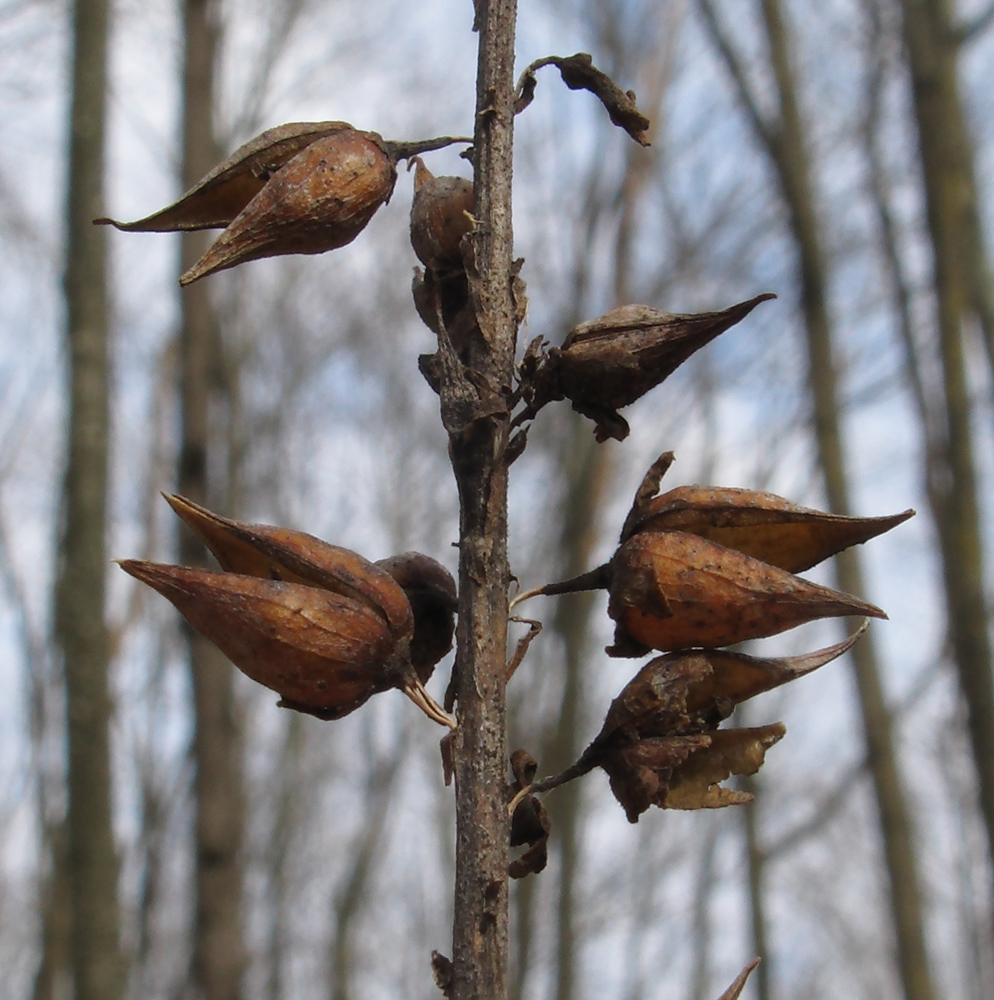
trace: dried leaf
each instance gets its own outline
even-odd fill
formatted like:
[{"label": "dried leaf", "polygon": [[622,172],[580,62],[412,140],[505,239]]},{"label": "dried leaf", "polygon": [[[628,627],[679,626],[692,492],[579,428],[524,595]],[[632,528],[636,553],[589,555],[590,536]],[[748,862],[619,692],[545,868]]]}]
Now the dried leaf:
[{"label": "dried leaf", "polygon": [[593,65],[591,56],[584,52],[568,57],[551,56],[538,60],[526,69],[518,85],[514,109],[516,115],[524,110],[532,101],[536,84],[535,70],[545,65],[556,65],[566,86],[573,90],[585,89],[598,97],[608,112],[612,122],[623,129],[642,146],[650,145],[646,135],[651,123],[638,109],[634,92],[621,90],[608,76]]},{"label": "dried leaf", "polygon": [[105,218],[95,220],[96,224],[110,224],[123,231],[134,232],[166,232],[226,227],[262,189],[273,174],[302,150],[317,140],[343,130],[351,130],[351,126],[343,122],[288,123],[268,130],[239,148],[222,163],[213,169],[173,205],[136,222],[124,223]]},{"label": "dried leaf", "polygon": [[865,518],[837,515],[799,506],[773,494],[748,490],[693,485],[678,487],[643,504],[637,516],[630,525],[626,524],[627,538],[636,533],[675,530],[695,534],[794,573],[803,571],[855,544],[860,544],[889,530],[913,516],[915,512],[910,509],[895,515]]},{"label": "dried leaf", "polygon": [[335,131],[310,143],[278,169],[233,220],[198,262],[180,277],[183,286],[208,275],[248,261],[277,255],[321,253],[347,245],[361,232],[380,205],[390,200],[396,178],[395,162],[379,135],[349,128]]},{"label": "dried leaf", "polygon": [[696,647],[714,648],[778,633],[814,619],[840,616],[887,617],[880,609],[854,597],[808,581],[732,549],[689,533],[672,531],[636,534],[620,547],[611,562],[609,614],[617,624],[615,645],[607,651],[613,655],[635,655],[646,647],[664,651]]},{"label": "dried leaf", "polygon": [[[551,820],[541,801],[535,795],[526,795],[515,805],[510,824],[510,847],[528,845],[528,849],[509,863],[508,875],[512,878],[520,878],[543,871],[547,863],[547,844],[551,828]],[[538,770],[538,763],[525,749],[516,749],[509,758],[514,779],[510,791],[515,795],[531,785]]]}]

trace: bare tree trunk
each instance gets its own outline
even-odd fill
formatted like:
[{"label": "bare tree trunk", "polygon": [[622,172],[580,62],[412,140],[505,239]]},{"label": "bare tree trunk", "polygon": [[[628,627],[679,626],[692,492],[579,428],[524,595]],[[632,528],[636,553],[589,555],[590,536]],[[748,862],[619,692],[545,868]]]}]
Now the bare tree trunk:
[{"label": "bare tree trunk", "polygon": [[49,827],[45,840],[51,866],[43,898],[41,959],[33,987],[32,1000],[55,1000],[66,993],[70,965],[69,954],[72,918],[68,865],[66,853],[66,826],[63,821]]},{"label": "bare tree trunk", "polygon": [[64,522],[56,596],[56,632],[64,663],[68,724],[68,865],[73,914],[71,956],[75,1000],[116,1000],[124,994],[125,970],[119,943],[118,862],[112,833],[109,731],[112,707],[108,684],[108,639],[104,615],[106,558],[105,537],[109,416],[108,314],[105,270],[106,234],[91,221],[103,213],[104,137],[108,16],[106,0],[76,0],[73,16],[73,84],[70,133],[67,259],[65,281],[70,388],[68,457],[64,490]]},{"label": "bare tree trunk", "polygon": [[[193,941],[192,984],[195,995],[204,1000],[238,1000],[246,960],[242,938],[242,875],[240,853],[245,816],[241,779],[241,735],[233,698],[233,668],[215,646],[186,627],[194,696],[195,726],[193,744],[195,766],[196,910]],[[179,470],[179,491],[199,503],[208,503],[209,407],[218,352],[218,331],[206,283],[196,283],[182,292],[180,344],[182,436]],[[212,122],[217,9],[213,0],[184,0],[184,70],[183,181],[186,189],[209,171],[218,159]],[[185,565],[208,565],[205,547],[189,532],[181,532],[180,559]],[[187,270],[206,248],[202,234],[183,235],[182,268]]]},{"label": "bare tree trunk", "polygon": [[[818,455],[830,506],[837,513],[848,513],[850,508],[845,457],[841,434],[831,326],[826,301],[827,269],[822,251],[807,154],[807,138],[800,117],[791,62],[789,37],[777,0],[763,0],[762,12],[780,108],[779,119],[771,124],[762,116],[731,48],[721,32],[709,0],[702,0],[701,8],[736,81],[752,122],[775,167],[798,253],[802,302],[808,352],[808,381],[813,397],[813,416]],[[868,760],[873,778],[890,889],[890,901],[896,936],[898,967],[906,1000],[932,1000],[934,993],[925,947],[921,899],[911,824],[894,748],[891,721],[881,684],[875,644],[870,634],[852,650]],[[859,561],[854,549],[840,554],[836,566],[840,586],[851,594],[865,593]]]},{"label": "bare tree trunk", "polygon": [[904,38],[908,56],[921,155],[929,231],[932,243],[939,347],[942,362],[945,405],[945,438],[941,456],[931,465],[929,492],[942,555],[949,633],[967,712],[968,726],[979,783],[980,799],[992,860],[994,856],[994,685],[983,572],[983,543],[978,506],[977,481],[971,429],[971,408],[964,356],[964,325],[972,316],[981,324],[994,373],[994,307],[991,302],[991,270],[982,239],[973,164],[973,150],[958,86],[953,24],[948,4],[941,0],[901,1],[904,17]]},{"label": "bare tree trunk", "polygon": [[506,994],[508,911],[507,875],[509,830],[506,803],[507,771],[505,679],[509,570],[507,560],[507,467],[508,413],[502,391],[512,383],[517,318],[511,290],[512,236],[511,201],[514,73],[515,0],[478,0],[475,13],[480,34],[476,108],[474,182],[476,226],[470,238],[479,299],[478,318],[483,337],[469,353],[472,383],[463,369],[448,371],[441,402],[460,499],[459,613],[455,671],[460,724],[453,740],[457,819],[452,1000],[502,1000]]}]

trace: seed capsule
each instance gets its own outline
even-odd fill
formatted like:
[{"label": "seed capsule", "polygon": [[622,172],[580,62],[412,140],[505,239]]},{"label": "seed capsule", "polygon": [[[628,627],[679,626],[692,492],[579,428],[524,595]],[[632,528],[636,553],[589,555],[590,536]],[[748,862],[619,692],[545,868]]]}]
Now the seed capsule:
[{"label": "seed capsule", "polygon": [[860,544],[889,530],[913,516],[915,512],[910,509],[894,515],[866,518],[837,515],[799,506],[774,494],[741,489],[693,485],[678,487],[650,500],[626,526],[625,538],[637,533],[673,530],[692,533],[794,573],[801,572],[853,545]]},{"label": "seed capsule", "polygon": [[673,314],[643,305],[625,305],[599,318],[582,323],[572,329],[560,347],[549,349],[530,379],[529,391],[536,409],[552,400],[569,398],[574,409],[596,422],[595,435],[600,442],[612,437],[622,441],[629,433],[628,423],[615,411],[632,403],[663,381],[699,349],[748,315],[760,303],[776,296],[767,293],[718,312],[695,314]]},{"label": "seed capsule", "polygon": [[462,257],[460,247],[461,238],[472,229],[472,214],[474,206],[473,187],[471,182],[461,177],[449,176],[435,177],[424,165],[419,156],[412,159],[416,167],[411,215],[410,234],[412,246],[419,260],[426,266],[462,268]]},{"label": "seed capsule", "polygon": [[609,614],[617,623],[615,643],[607,652],[617,656],[639,655],[649,649],[670,650],[694,647],[714,648],[761,637],[773,635],[814,619],[852,615],[886,618],[884,611],[859,599],[803,579],[778,568],[698,536],[674,531],[637,534],[621,546],[610,563]]},{"label": "seed capsule", "polygon": [[396,178],[395,162],[379,135],[348,128],[316,140],[280,167],[222,233],[200,260],[179,279],[184,286],[204,276],[251,260],[285,254],[318,254],[347,245],[363,230],[377,209],[391,197]]},{"label": "seed capsule", "polygon": [[281,705],[327,719],[339,718],[354,710],[373,694],[397,686],[434,720],[454,728],[455,721],[430,698],[423,686],[434,664],[412,664],[411,647],[417,625],[407,595],[391,573],[346,550],[299,531],[226,519],[179,495],[165,498],[214,554],[225,572],[170,566],[134,560],[122,561],[122,568],[166,596],[197,631],[213,642],[249,677],[281,694]]}]

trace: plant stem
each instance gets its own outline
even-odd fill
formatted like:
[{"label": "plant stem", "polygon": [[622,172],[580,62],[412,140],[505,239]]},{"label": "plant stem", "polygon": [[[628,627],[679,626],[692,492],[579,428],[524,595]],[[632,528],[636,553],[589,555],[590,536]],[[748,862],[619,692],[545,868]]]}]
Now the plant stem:
[{"label": "plant stem", "polygon": [[[450,426],[450,454],[460,496],[459,622],[457,631],[456,690],[460,727],[455,731],[454,756],[457,819],[456,870],[453,940],[452,1000],[504,1000],[506,993],[508,915],[507,869],[509,832],[506,808],[507,769],[505,693],[509,571],[507,560],[507,464],[505,460],[509,418],[506,406],[481,406],[459,429]],[[480,32],[475,133],[475,229],[468,239],[478,298],[477,316],[482,334],[464,362],[475,373],[472,382],[491,401],[503,399],[512,383],[516,323],[511,291],[512,234],[511,205],[515,0],[477,0],[477,25]]]}]

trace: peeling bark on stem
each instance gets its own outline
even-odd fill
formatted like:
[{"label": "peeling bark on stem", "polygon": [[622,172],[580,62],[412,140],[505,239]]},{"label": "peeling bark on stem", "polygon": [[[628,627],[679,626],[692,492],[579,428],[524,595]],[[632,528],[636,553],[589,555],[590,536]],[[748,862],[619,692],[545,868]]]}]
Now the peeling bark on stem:
[{"label": "peeling bark on stem", "polygon": [[[452,1000],[502,1000],[506,994],[508,911],[507,865],[509,832],[505,798],[507,764],[505,694],[508,570],[506,547],[507,517],[507,467],[505,459],[509,414],[498,410],[468,420],[462,428],[450,428],[450,455],[460,495],[459,623],[457,632],[456,685],[460,725],[455,733],[454,760],[457,819],[456,870],[453,945]],[[478,317],[483,336],[467,357],[467,366],[475,371],[474,382],[498,397],[511,385],[516,334],[515,311],[511,293],[512,234],[511,207],[515,0],[478,0],[477,25],[480,34],[475,135],[475,198],[477,226],[467,240],[473,268],[478,275]]]}]

